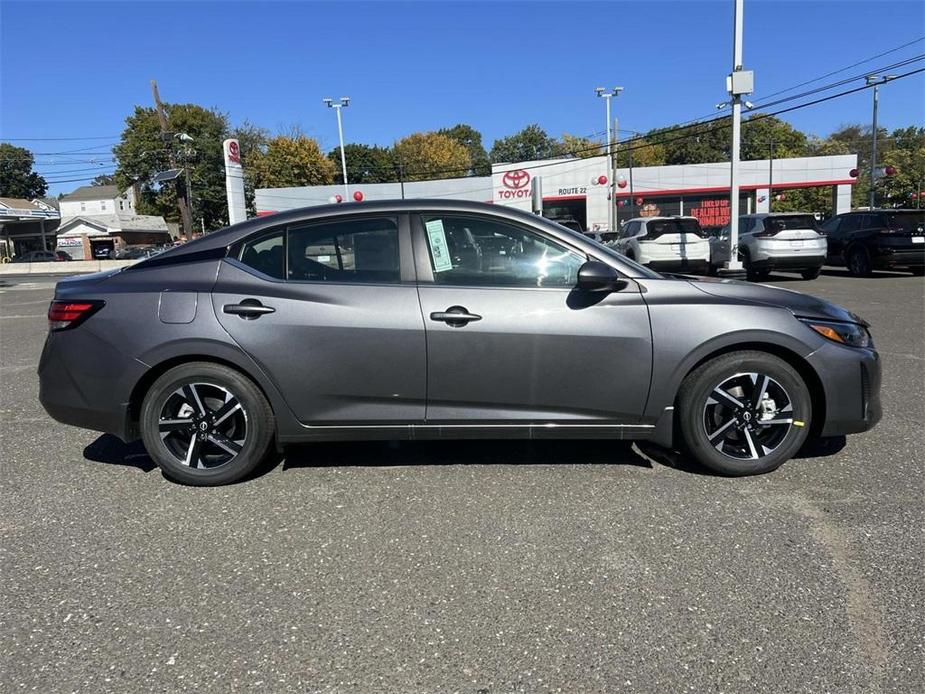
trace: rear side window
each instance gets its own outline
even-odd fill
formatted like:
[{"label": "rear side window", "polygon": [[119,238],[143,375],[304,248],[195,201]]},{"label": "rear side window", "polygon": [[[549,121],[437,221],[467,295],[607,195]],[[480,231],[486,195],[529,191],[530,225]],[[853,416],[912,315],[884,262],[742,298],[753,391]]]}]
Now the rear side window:
[{"label": "rear side window", "polygon": [[652,220],[647,223],[647,236],[653,238],[664,234],[691,233],[700,236],[704,235],[699,223],[694,219],[665,219],[663,220]]},{"label": "rear side window", "polygon": [[839,229],[842,219],[841,217],[834,217],[824,222],[821,226],[822,231],[828,234],[836,231]]},{"label": "rear side window", "polygon": [[276,279],[296,281],[359,283],[398,283],[400,279],[400,258],[397,223],[391,219],[362,219],[293,227],[244,243],[233,256],[246,265],[263,274]]},{"label": "rear side window", "polygon": [[243,263],[263,274],[278,279],[285,279],[284,233],[279,232],[268,236],[245,243],[236,257]]},{"label": "rear side window", "polygon": [[769,217],[764,220],[765,227],[768,231],[775,232],[790,230],[816,229],[817,225],[815,218],[811,215],[788,215],[779,217]]},{"label": "rear side window", "polygon": [[888,228],[897,230],[901,230],[911,234],[920,235],[925,233],[925,210],[918,212],[904,212],[890,213],[886,214]]}]

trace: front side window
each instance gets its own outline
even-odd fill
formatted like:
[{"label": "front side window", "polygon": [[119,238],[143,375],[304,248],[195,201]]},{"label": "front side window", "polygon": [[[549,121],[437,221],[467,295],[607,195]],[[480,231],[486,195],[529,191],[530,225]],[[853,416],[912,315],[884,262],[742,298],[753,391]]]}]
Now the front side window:
[{"label": "front side window", "polygon": [[576,285],[578,269],[586,260],[583,256],[535,232],[522,227],[487,218],[458,216],[429,216],[423,218],[435,283],[441,285],[545,288],[550,287],[570,288]]}]

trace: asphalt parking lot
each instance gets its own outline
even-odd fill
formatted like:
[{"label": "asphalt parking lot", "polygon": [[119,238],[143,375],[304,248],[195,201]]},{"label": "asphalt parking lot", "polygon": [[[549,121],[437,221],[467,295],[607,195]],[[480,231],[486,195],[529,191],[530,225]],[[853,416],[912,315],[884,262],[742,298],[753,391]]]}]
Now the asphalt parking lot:
[{"label": "asphalt parking lot", "polygon": [[54,281],[37,277],[0,285],[0,503],[0,578],[0,692],[225,691],[415,692],[912,692],[925,688],[925,615],[923,437],[925,418],[925,280],[897,272],[860,281],[834,269],[812,283],[774,276],[774,283],[836,301],[870,320],[884,367],[884,419],[875,430],[758,478],[723,480],[677,459],[614,442],[487,442],[323,444],[290,450],[282,463],[258,478],[228,488],[196,489],[167,482],[138,446],[52,422],[38,404],[36,370]]}]

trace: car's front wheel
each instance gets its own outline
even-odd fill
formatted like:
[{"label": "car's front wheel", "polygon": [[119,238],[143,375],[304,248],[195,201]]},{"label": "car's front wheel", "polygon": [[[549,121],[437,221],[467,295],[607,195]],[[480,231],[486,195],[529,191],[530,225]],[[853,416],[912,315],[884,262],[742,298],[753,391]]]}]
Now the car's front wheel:
[{"label": "car's front wheel", "polygon": [[159,377],[148,390],[141,408],[140,423],[143,442],[149,454],[169,478],[189,484],[204,486],[231,483],[251,473],[266,456],[275,428],[272,410],[265,397],[256,385],[240,373],[226,366],[207,362],[195,362],[174,367]]},{"label": "car's front wheel", "polygon": [[717,473],[733,476],[760,474],[772,471],[794,455],[801,448],[810,430],[812,405],[810,393],[800,374],[787,362],[771,354],[755,351],[742,351],[722,355],[705,363],[689,374],[683,383],[678,398],[680,428],[687,450],[703,465]]}]

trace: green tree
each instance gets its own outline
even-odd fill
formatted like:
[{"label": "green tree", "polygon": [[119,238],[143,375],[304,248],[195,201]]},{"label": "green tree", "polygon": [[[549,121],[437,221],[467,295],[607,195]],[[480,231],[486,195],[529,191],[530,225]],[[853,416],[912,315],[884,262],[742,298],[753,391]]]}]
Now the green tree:
[{"label": "green tree", "polygon": [[[169,134],[162,135],[155,109],[137,106],[128,118],[120,142],[114,149],[118,162],[114,181],[123,190],[137,182],[140,189],[138,209],[141,213],[162,215],[169,221],[179,221],[177,194],[186,195],[187,175],[176,178],[176,185],[157,185],[152,182],[153,175],[170,167],[170,153],[174,155],[179,166],[187,171],[192,195],[191,208],[195,231],[202,224],[208,231],[227,224],[227,209],[223,165],[222,142],[228,135],[227,117],[222,113],[193,104],[165,104]],[[176,136],[183,133],[191,137],[192,141],[182,141]]]},{"label": "green tree", "polygon": [[33,171],[34,157],[30,150],[7,143],[0,143],[0,197],[20,198],[29,200],[44,196],[47,189],[47,184],[44,178]]},{"label": "green tree", "polygon": [[537,124],[531,124],[515,134],[495,141],[490,152],[491,161],[495,163],[508,163],[560,157],[563,152],[561,143],[551,137]]},{"label": "green tree", "polygon": [[256,187],[265,188],[316,185],[326,185],[334,182],[336,170],[333,164],[321,151],[316,140],[301,134],[292,135],[278,135],[268,140],[265,151],[258,150],[253,154],[251,166]]},{"label": "green tree", "polygon": [[477,176],[487,176],[491,174],[491,162],[482,142],[482,135],[478,130],[466,124],[458,124],[450,128],[445,128],[438,130],[438,134],[445,135],[466,147],[469,154],[472,169],[471,174]]},{"label": "green tree", "polygon": [[[384,183],[398,181],[398,169],[391,149],[382,147],[356,143],[349,143],[344,146],[348,181],[352,184]],[[335,167],[335,183],[343,183],[342,167],[339,147],[335,147],[326,155]]]},{"label": "green tree", "polygon": [[404,179],[408,181],[428,180],[434,178],[448,178],[466,175],[471,168],[471,162],[468,148],[447,136],[434,132],[423,132],[410,135],[396,142],[392,150],[404,172]]},{"label": "green tree", "polygon": [[645,136],[646,141],[663,148],[665,164],[672,165],[695,164],[728,160],[731,135],[730,121],[727,117],[716,122],[695,124],[683,127],[673,126],[651,130]]},{"label": "green tree", "polygon": [[888,140],[888,145],[882,156],[878,157],[880,165],[893,167],[896,171],[893,176],[881,178],[877,183],[877,196],[878,204],[887,207],[916,207],[916,201],[913,195],[922,191],[925,184],[925,127],[912,126],[894,130]]},{"label": "green tree", "polygon": [[741,148],[741,160],[754,160],[767,159],[773,153],[774,158],[794,157],[807,156],[809,152],[808,139],[806,135],[788,123],[776,117],[754,117],[745,120],[742,125]]}]

